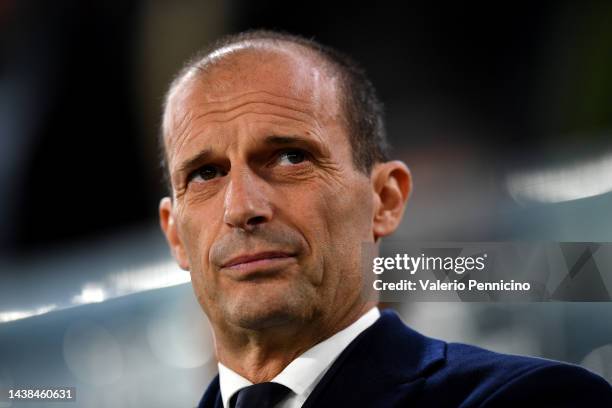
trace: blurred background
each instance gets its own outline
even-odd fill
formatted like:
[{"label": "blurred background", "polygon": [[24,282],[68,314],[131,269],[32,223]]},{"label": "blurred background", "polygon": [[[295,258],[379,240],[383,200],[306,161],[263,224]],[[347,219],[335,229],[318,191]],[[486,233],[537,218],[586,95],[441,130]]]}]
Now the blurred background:
[{"label": "blurred background", "polygon": [[[400,7],[357,2],[248,0],[126,0],[122,1],[38,0],[0,0],[0,386],[77,386],[77,402],[69,407],[154,407],[195,406],[216,369],[209,328],[191,290],[188,274],[175,267],[157,224],[157,205],[164,193],[155,145],[163,95],[175,71],[199,48],[222,35],[251,28],[281,29],[308,36],[349,53],[365,67],[386,105],[388,130],[395,157],[406,161],[413,173],[415,187],[397,240],[442,241],[612,241],[612,3],[595,1],[549,1],[479,5],[438,2],[413,2]],[[612,381],[612,303],[527,303],[521,304],[447,303],[393,304],[407,323],[426,334],[452,341],[468,342],[499,351],[558,359],[585,366]],[[0,407],[40,405],[0,402]]]}]

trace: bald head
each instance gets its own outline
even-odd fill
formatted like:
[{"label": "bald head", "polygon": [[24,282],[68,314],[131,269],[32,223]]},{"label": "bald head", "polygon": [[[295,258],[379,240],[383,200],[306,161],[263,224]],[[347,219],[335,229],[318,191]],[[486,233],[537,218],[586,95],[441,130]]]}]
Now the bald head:
[{"label": "bald head", "polygon": [[326,103],[325,112],[349,127],[341,103],[340,81],[335,70],[328,62],[312,51],[302,46],[290,43],[277,43],[265,40],[246,41],[224,47],[203,57],[182,72],[173,83],[167,96],[163,122],[163,133],[166,147],[176,133],[190,112],[184,111],[186,99],[206,101],[230,100],[239,92],[256,92],[261,89],[262,82],[266,82],[266,90],[271,96],[285,94],[298,100],[309,100],[315,103]]},{"label": "bald head", "polygon": [[[185,92],[186,88],[197,88],[201,98],[210,93],[216,97],[224,93],[230,99],[231,86],[237,82],[260,81],[261,77],[278,79],[277,87],[287,87],[298,96],[318,88],[333,93],[334,106],[328,106],[326,112],[339,115],[338,119],[344,124],[352,150],[353,164],[367,174],[374,163],[387,160],[387,148],[381,104],[371,83],[360,68],[348,57],[318,43],[298,36],[268,31],[252,31],[226,37],[206,49],[188,62],[172,83],[166,97],[161,140],[162,158],[165,173],[167,177],[167,146],[180,120],[184,120],[188,112],[181,112],[182,101],[187,97],[198,97],[192,92]],[[321,87],[314,86],[322,82],[326,85]],[[318,94],[313,100],[322,100]],[[296,77],[303,80],[295,82]]]}]

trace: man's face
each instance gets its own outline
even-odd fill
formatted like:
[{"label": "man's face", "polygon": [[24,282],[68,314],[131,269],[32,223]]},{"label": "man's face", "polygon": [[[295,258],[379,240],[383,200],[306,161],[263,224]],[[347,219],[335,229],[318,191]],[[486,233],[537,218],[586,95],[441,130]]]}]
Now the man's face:
[{"label": "man's face", "polygon": [[336,81],[321,68],[321,64],[294,51],[250,49],[223,57],[204,73],[185,79],[171,96],[166,115],[166,149],[174,196],[169,212],[180,245],[174,253],[182,267],[189,270],[197,297],[213,323],[258,329],[293,321],[307,321],[317,317],[341,316],[357,304],[362,291],[361,242],[372,242],[373,192],[370,178],[355,168],[338,98]]}]

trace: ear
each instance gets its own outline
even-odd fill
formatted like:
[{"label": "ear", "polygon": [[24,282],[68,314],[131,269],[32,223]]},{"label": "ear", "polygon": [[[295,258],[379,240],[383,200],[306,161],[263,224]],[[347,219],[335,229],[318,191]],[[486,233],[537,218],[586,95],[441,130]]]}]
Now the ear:
[{"label": "ear", "polygon": [[184,270],[189,270],[189,264],[188,259],[178,232],[174,216],[173,203],[170,197],[164,197],[160,202],[159,208],[160,226],[165,235],[171,251],[179,266]]},{"label": "ear", "polygon": [[390,161],[376,164],[372,170],[371,176],[374,198],[373,230],[374,240],[376,242],[382,237],[392,234],[399,227],[404,212],[405,206],[412,188],[412,179],[411,174],[407,166],[402,161]]}]

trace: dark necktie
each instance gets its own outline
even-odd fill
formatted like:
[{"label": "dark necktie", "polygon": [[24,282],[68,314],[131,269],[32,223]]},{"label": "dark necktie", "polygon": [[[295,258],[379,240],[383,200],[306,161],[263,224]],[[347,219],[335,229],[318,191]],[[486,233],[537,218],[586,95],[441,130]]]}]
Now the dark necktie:
[{"label": "dark necktie", "polygon": [[240,390],[230,399],[230,408],[271,408],[285,397],[291,390],[287,387],[278,383],[268,382],[263,382],[265,383],[256,384],[246,387]]}]

